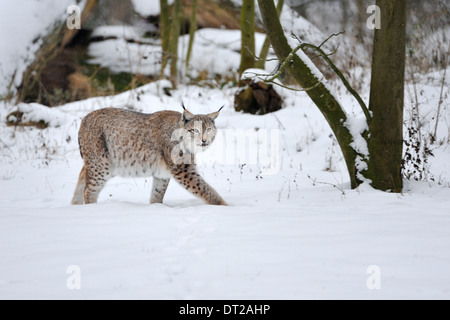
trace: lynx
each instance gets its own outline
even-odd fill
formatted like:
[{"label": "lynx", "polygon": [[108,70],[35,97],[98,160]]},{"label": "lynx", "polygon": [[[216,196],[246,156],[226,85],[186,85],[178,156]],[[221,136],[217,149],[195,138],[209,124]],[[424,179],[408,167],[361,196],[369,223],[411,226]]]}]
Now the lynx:
[{"label": "lynx", "polygon": [[146,177],[153,176],[153,185],[151,194],[150,203],[162,203],[165,194],[171,178],[173,178],[188,191],[212,205],[228,205],[221,197],[197,172],[195,162],[195,154],[208,148],[214,140],[217,132],[215,121],[223,107],[217,112],[205,115],[194,115],[183,106],[184,112],[164,111],[148,114],[113,108],[108,108],[95,111],[89,114],[83,119],[79,132],[80,153],[84,161],[84,165],[80,173],[77,186],[73,197],[72,204],[96,204],[99,194],[108,180],[114,176],[135,177]]}]

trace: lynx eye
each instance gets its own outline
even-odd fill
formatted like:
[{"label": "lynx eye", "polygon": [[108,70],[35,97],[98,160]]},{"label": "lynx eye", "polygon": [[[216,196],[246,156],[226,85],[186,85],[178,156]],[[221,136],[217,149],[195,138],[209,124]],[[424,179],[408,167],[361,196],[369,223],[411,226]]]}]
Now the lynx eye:
[{"label": "lynx eye", "polygon": [[192,129],[188,131],[191,133],[194,134],[200,134],[200,130],[198,129]]},{"label": "lynx eye", "polygon": [[208,133],[212,132],[212,128],[207,128],[206,132]]}]

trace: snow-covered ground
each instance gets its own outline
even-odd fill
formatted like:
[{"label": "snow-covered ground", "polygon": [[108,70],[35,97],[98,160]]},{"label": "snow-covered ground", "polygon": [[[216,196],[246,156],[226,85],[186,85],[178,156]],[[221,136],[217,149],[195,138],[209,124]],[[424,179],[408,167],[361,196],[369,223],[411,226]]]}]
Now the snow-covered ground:
[{"label": "snow-covered ground", "polygon": [[[341,155],[322,116],[303,93],[284,91],[285,108],[276,114],[253,116],[236,113],[232,108],[233,89],[223,90],[184,86],[168,97],[161,90],[169,84],[164,80],[115,97],[95,98],[52,109],[19,105],[28,120],[44,119],[51,125],[46,129],[7,127],[3,120],[0,125],[0,230],[0,298],[34,298],[93,299],[98,298],[203,299],[396,298],[448,298],[450,293],[450,225],[449,146],[438,147],[432,163],[433,174],[443,183],[407,182],[404,193],[400,195],[378,192],[366,185],[351,191]],[[163,205],[148,205],[152,179],[113,179],[102,193],[97,205],[71,206],[70,202],[81,164],[77,143],[77,131],[82,117],[92,110],[107,106],[128,107],[147,112],[169,109],[180,111],[181,99],[195,113],[212,112],[225,105],[217,123],[220,132],[219,147],[228,152],[241,143],[230,129],[242,129],[251,140],[251,129],[279,137],[275,156],[280,164],[277,171],[262,176],[261,170],[266,164],[251,163],[244,165],[247,158],[232,157],[231,161],[205,161],[200,166],[203,175],[229,203],[229,207],[207,206],[172,181]],[[4,103],[0,109],[0,119],[18,108]],[[217,158],[217,150],[206,152],[205,159]],[[442,122],[442,138],[449,128]],[[380,289],[369,290],[379,283]]]}]

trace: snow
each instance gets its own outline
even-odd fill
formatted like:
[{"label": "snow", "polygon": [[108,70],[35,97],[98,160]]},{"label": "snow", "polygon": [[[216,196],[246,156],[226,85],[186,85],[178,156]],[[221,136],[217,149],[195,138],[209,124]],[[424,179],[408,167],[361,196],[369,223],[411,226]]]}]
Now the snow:
[{"label": "snow", "polygon": [[152,45],[142,45],[128,42],[124,39],[110,40],[92,43],[89,47],[89,55],[94,57],[88,61],[92,64],[98,64],[109,69],[113,72],[119,73],[122,72],[136,73],[149,75],[154,74],[160,70],[161,64],[161,50],[160,46]]},{"label": "snow", "polygon": [[137,41],[140,40],[140,36],[138,32],[135,27],[131,26],[121,25],[115,25],[113,26],[102,26],[98,27],[93,31],[91,36],[92,38],[99,37],[107,38],[110,37],[118,38],[128,40],[133,40]]},{"label": "snow", "polygon": [[[279,89],[285,100],[285,108],[275,114],[260,116],[243,115],[232,110],[233,89],[220,90],[183,85],[168,98],[161,89],[170,84],[163,80],[114,97],[99,97],[50,109],[37,105],[19,105],[20,110],[31,120],[43,119],[51,124],[47,129],[6,127],[3,121],[0,126],[0,262],[0,299],[123,299],[283,299],[322,298],[391,299],[446,298],[450,289],[449,216],[450,188],[444,186],[450,177],[447,165],[449,148],[441,148],[433,167],[443,183],[408,182],[402,195],[379,192],[364,184],[356,190],[350,190],[346,171],[341,155],[321,114],[304,93]],[[227,143],[219,147],[238,148],[239,138],[226,139],[227,129],[276,131],[279,135],[279,171],[261,177],[262,163],[247,164],[236,156],[231,162],[207,161],[200,163],[201,174],[230,203],[229,207],[208,206],[172,181],[163,205],[148,205],[152,180],[115,178],[109,182],[96,205],[71,206],[70,202],[81,165],[77,142],[77,131],[82,117],[92,110],[108,106],[123,107],[146,112],[169,109],[181,111],[181,99],[193,113],[209,113],[226,104],[217,121],[220,135]],[[372,265],[381,271],[381,290],[370,290],[367,285]],[[80,271],[80,289],[70,290],[71,269]],[[0,110],[1,119],[17,108],[5,103]],[[213,157],[217,150],[208,150],[205,159]],[[335,171],[324,171],[331,160]]]},{"label": "snow", "polygon": [[[153,16],[157,16],[160,14],[161,10],[160,5],[160,1],[156,0],[132,0],[132,3],[135,11],[144,17]],[[174,0],[168,0],[168,4],[171,5],[174,3]]]},{"label": "snow", "polygon": [[[73,4],[73,0],[62,0],[58,1],[46,0],[23,0],[19,1],[9,0],[2,0],[0,14],[0,39],[2,39],[2,49],[0,52],[0,97],[10,92],[15,93],[15,87],[19,86],[21,82],[23,73],[31,62],[34,54],[39,48],[42,42],[41,38],[55,23],[65,21],[70,16],[66,11],[69,6]],[[82,9],[84,6],[85,0],[77,5]],[[13,86],[10,87],[12,77],[14,76]],[[11,26],[14,26],[14,32],[11,32]]]},{"label": "snow", "polygon": [[[423,133],[433,132],[437,120],[437,143],[432,147],[435,157],[429,159],[430,173],[436,181],[406,182],[403,194],[389,194],[372,189],[367,182],[351,191],[343,156],[324,118],[305,93],[276,88],[284,100],[284,108],[276,113],[260,116],[238,113],[233,108],[234,87],[221,89],[182,84],[168,96],[163,91],[171,84],[164,79],[112,97],[96,97],[50,109],[36,103],[15,105],[0,101],[0,181],[0,299],[447,299],[450,291],[450,188],[448,75],[440,119],[435,119],[443,72],[416,75],[416,88],[409,82],[406,88],[405,124],[413,121],[414,90],[418,91]],[[208,206],[172,181],[163,204],[149,205],[152,178],[127,179],[117,177],[109,182],[96,205],[71,207],[70,203],[82,162],[78,147],[77,134],[82,118],[91,111],[106,107],[116,107],[151,113],[162,110],[181,110],[182,100],[192,113],[211,113],[226,105],[216,122],[219,132],[213,147],[199,157],[199,171],[231,206],[225,207]],[[0,20],[6,27],[19,17],[23,23],[14,23],[21,31],[14,34],[0,27],[0,37],[12,45],[0,51],[1,76],[8,80],[15,70],[23,71],[39,44],[31,45],[33,39],[54,21],[65,18],[66,2],[24,0],[19,4],[3,0]],[[122,26],[105,26],[96,30],[95,35],[117,38],[90,44],[91,60],[116,72],[129,71],[159,75],[160,46],[141,39],[138,31]],[[207,70],[213,74],[239,69],[240,31],[203,29],[197,31],[191,64],[194,73]],[[354,147],[363,155],[367,154],[367,146],[360,135],[366,127],[360,107],[337,81],[327,84],[346,108],[348,126],[354,137]],[[307,42],[320,43],[326,38],[304,24],[305,20],[288,18],[283,19],[286,30],[309,30]],[[49,126],[42,130],[32,127],[8,127],[4,121],[9,113],[20,110],[24,122],[46,122]],[[133,1],[134,9],[144,16],[157,12],[157,1]],[[351,70],[362,84],[361,97],[368,99],[368,70]],[[373,278],[372,270],[380,270],[379,291],[367,285]],[[272,72],[275,62],[263,70],[249,70],[247,74]],[[180,53],[184,54],[189,36],[180,38]],[[261,47],[265,35],[257,34],[256,49]],[[357,165],[362,169],[366,164],[361,160]]]}]

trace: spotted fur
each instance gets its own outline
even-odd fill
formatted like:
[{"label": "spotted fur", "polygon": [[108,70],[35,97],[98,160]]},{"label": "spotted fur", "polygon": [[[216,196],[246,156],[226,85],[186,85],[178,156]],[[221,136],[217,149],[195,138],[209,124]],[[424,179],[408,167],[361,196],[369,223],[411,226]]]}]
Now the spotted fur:
[{"label": "spotted fur", "polygon": [[107,108],[92,112],[83,119],[79,132],[80,152],[84,161],[84,165],[80,173],[72,204],[87,204],[96,203],[99,195],[108,180],[114,176],[135,177],[146,177],[153,176],[153,186],[150,199],[150,203],[162,203],[165,194],[170,180],[174,179],[187,190],[207,203],[214,205],[227,205],[221,196],[197,173],[194,154],[210,146],[216,135],[214,120],[218,117],[220,110],[216,113],[205,115],[194,115],[185,109],[184,113],[172,111],[163,111],[150,114],[145,114],[121,109]]}]

